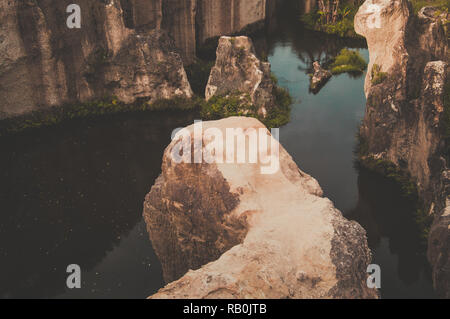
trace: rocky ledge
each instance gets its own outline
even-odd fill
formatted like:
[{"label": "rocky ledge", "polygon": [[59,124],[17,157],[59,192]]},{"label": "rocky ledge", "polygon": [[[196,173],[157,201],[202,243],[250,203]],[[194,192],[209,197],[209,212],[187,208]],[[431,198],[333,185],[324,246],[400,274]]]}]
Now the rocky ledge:
[{"label": "rocky ledge", "polygon": [[313,64],[313,68],[314,72],[311,77],[310,90],[311,92],[315,93],[315,94],[319,92],[320,90],[332,76],[331,72],[322,68],[317,60]]},{"label": "rocky ledge", "polygon": [[[346,220],[329,199],[322,197],[323,193],[317,181],[299,169],[291,157],[262,124],[254,118],[233,117],[217,121],[203,122],[203,132],[200,136],[192,124],[176,136],[164,152],[162,172],[145,200],[143,213],[152,244],[161,262],[166,283],[176,280],[160,290],[151,298],[377,298],[377,291],[367,287],[367,267],[371,260],[371,253],[368,247],[365,231],[357,222]],[[190,164],[176,161],[173,155],[178,153],[180,143],[185,143],[186,138],[202,137],[203,151],[210,149],[213,140],[208,132],[210,128],[226,137],[227,129],[242,129],[236,132],[237,138],[251,139],[253,132],[258,132],[259,139],[270,141],[269,154],[277,154],[279,169],[267,174],[261,174],[269,163],[260,159],[253,164],[248,163],[228,164],[219,162]],[[249,147],[247,142],[246,153],[249,157]]]},{"label": "rocky ledge", "polygon": [[[224,36],[220,38],[216,54],[216,62],[211,71],[205,94],[206,100],[214,96],[224,96],[237,94],[241,95],[242,105],[252,105],[256,107],[258,115],[265,117],[270,110],[276,107],[276,100],[273,91],[275,84],[271,76],[271,67],[269,62],[261,62],[256,56],[255,50],[251,39],[245,36],[233,37]],[[243,113],[249,110],[243,109]]]}]

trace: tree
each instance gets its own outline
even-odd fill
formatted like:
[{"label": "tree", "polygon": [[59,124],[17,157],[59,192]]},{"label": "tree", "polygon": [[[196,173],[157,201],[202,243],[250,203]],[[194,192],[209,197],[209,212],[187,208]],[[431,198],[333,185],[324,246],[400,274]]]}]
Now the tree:
[{"label": "tree", "polygon": [[321,22],[327,23],[325,24],[333,23],[333,24],[337,22],[339,5],[340,5],[340,0],[319,0],[318,4],[319,6],[319,12],[321,15],[323,20],[325,20]]}]

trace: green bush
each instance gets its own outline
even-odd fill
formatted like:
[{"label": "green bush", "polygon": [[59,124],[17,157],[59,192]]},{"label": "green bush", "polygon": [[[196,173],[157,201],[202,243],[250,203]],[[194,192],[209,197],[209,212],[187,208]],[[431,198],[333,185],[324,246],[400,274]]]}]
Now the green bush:
[{"label": "green bush", "polygon": [[379,65],[375,64],[374,64],[371,71],[371,82],[373,85],[377,85],[383,82],[387,77],[387,73],[385,72],[381,72],[381,68]]},{"label": "green bush", "polygon": [[225,96],[213,96],[209,101],[202,103],[201,110],[201,115],[204,120],[214,120],[234,116],[242,116],[253,117],[258,119],[269,128],[280,127],[286,124],[290,121],[290,115],[292,102],[292,98],[287,90],[275,85],[272,92],[275,98],[276,107],[268,111],[265,118],[257,114],[258,108],[252,104],[249,94],[243,94],[239,92],[234,92]]},{"label": "green bush", "polygon": [[293,101],[291,96],[287,90],[276,85],[275,84],[273,91],[275,98],[277,108],[270,111],[267,115],[265,119],[262,119],[262,122],[269,128],[278,128],[290,122],[291,106]]},{"label": "green bush", "polygon": [[257,117],[257,109],[251,103],[249,94],[244,95],[237,92],[234,93],[223,96],[215,96],[211,97],[208,101],[202,104],[201,115],[204,119],[212,120],[224,118],[232,116],[244,116]]},{"label": "green bush", "polygon": [[362,57],[358,51],[350,50],[346,49],[342,49],[339,54],[334,60],[330,67],[333,74],[338,74],[348,72],[361,73],[367,68],[367,64],[363,57]]},{"label": "green bush", "polygon": [[305,14],[300,17],[306,28],[313,30],[320,31],[329,34],[333,34],[342,37],[357,38],[361,38],[354,30],[354,17],[358,9],[358,7],[350,3],[348,4],[343,3],[340,8],[338,12],[338,20],[334,23],[325,23],[323,17],[323,13],[319,11],[314,12]]},{"label": "green bush", "polygon": [[416,14],[420,11],[421,8],[428,6],[435,7],[442,11],[449,10],[450,6],[450,2],[447,0],[411,0],[412,6],[413,4],[413,9]]}]

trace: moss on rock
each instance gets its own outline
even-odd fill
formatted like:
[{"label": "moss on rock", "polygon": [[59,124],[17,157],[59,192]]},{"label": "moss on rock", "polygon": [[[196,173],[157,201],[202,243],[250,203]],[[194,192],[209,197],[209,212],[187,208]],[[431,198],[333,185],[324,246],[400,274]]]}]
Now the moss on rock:
[{"label": "moss on rock", "polygon": [[335,58],[333,63],[330,66],[331,72],[334,74],[347,73],[362,73],[366,69],[367,65],[366,61],[364,59],[358,51],[346,49],[345,48],[340,51],[339,55]]}]

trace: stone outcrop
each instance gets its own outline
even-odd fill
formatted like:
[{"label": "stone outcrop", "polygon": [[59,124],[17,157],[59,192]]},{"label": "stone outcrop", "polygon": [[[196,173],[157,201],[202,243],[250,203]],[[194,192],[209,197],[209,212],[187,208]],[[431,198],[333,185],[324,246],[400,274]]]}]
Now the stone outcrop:
[{"label": "stone outcrop", "polygon": [[268,2],[272,2],[275,0],[198,0],[198,15],[197,19],[198,23],[198,37],[201,42],[214,37],[224,35],[229,35],[242,30],[248,26],[263,21],[266,17],[266,10]]},{"label": "stone outcrop", "polygon": [[0,3],[2,27],[0,39],[0,59],[2,66],[0,77],[0,111],[5,116],[17,115],[34,110],[51,106],[90,100],[107,96],[116,96],[120,100],[127,103],[133,102],[139,98],[144,98],[151,102],[155,99],[176,97],[191,97],[192,93],[180,56],[167,32],[156,28],[141,32],[125,27],[131,21],[124,20],[124,13],[119,1],[98,1],[82,0],[78,2],[81,8],[82,29],[69,29],[66,25],[66,1],[60,1],[57,6],[53,1],[9,1]]},{"label": "stone outcrop", "polygon": [[310,87],[310,91],[314,93],[318,93],[320,90],[332,76],[331,72],[322,68],[319,63],[319,62],[315,61],[313,64],[314,73],[312,74],[311,79]]},{"label": "stone outcrop", "polygon": [[[187,97],[191,94],[179,59],[172,65],[175,53],[179,53],[185,65],[191,63],[195,58],[197,35],[214,36],[236,32],[248,25],[265,18],[266,1],[262,0],[238,0],[232,1],[210,0],[80,0],[76,2],[81,8],[81,29],[68,29],[66,7],[74,1],[29,0],[25,1],[13,0],[0,2],[0,102],[0,118],[17,115],[52,106],[85,101],[115,95],[124,102],[130,102],[137,98],[172,97],[178,93]],[[156,45],[143,41],[155,38],[162,39],[167,32],[176,45],[167,45],[154,51]],[[164,39],[156,42],[167,44],[169,40]],[[128,57],[124,55],[127,50],[132,51]],[[156,31],[162,32],[156,37]]]},{"label": "stone outcrop", "polygon": [[412,14],[411,5],[405,0],[367,0],[360,8],[355,18],[355,30],[367,39],[370,55],[369,71],[366,78],[365,91],[367,98],[367,110],[360,133],[366,153],[363,157],[394,163],[399,169],[407,171],[415,180],[425,211],[435,215],[435,223],[430,232],[428,254],[433,270],[433,279],[435,287],[441,296],[449,297],[450,290],[449,219],[446,215],[446,199],[448,192],[445,188],[445,173],[446,169],[444,137],[445,130],[444,109],[444,87],[448,79],[448,50],[446,37],[439,17],[432,8],[423,8],[416,17]]},{"label": "stone outcrop", "polygon": [[[152,244],[161,262],[166,283],[175,279],[151,298],[368,298],[377,297],[377,291],[366,287],[367,265],[372,261],[364,229],[356,222],[346,220],[329,199],[323,198],[321,188],[315,179],[300,170],[286,151],[270,134],[262,123],[253,118],[232,117],[219,121],[203,122],[200,134],[193,125],[178,133],[164,152],[162,172],[145,200],[143,213]],[[218,161],[193,164],[176,161],[173,154],[180,154],[179,146],[196,136],[203,149],[211,151],[211,143],[217,140],[208,133],[210,129],[226,138],[226,129],[243,129],[235,135],[250,138],[253,130],[270,145],[269,152],[279,160],[279,167],[268,174],[262,174],[262,169],[270,164],[260,161],[229,164]],[[244,148],[249,157],[249,142]]]},{"label": "stone outcrop", "polygon": [[270,63],[266,62],[261,62],[256,56],[252,40],[246,36],[232,37],[224,36],[220,38],[216,54],[216,62],[211,71],[206,89],[205,96],[207,101],[214,96],[224,96],[237,93],[242,95],[242,101],[246,100],[244,96],[248,95],[251,104],[257,107],[258,115],[265,116],[272,109],[276,107],[275,98],[273,94],[274,85],[275,85],[271,76],[271,70]]}]

